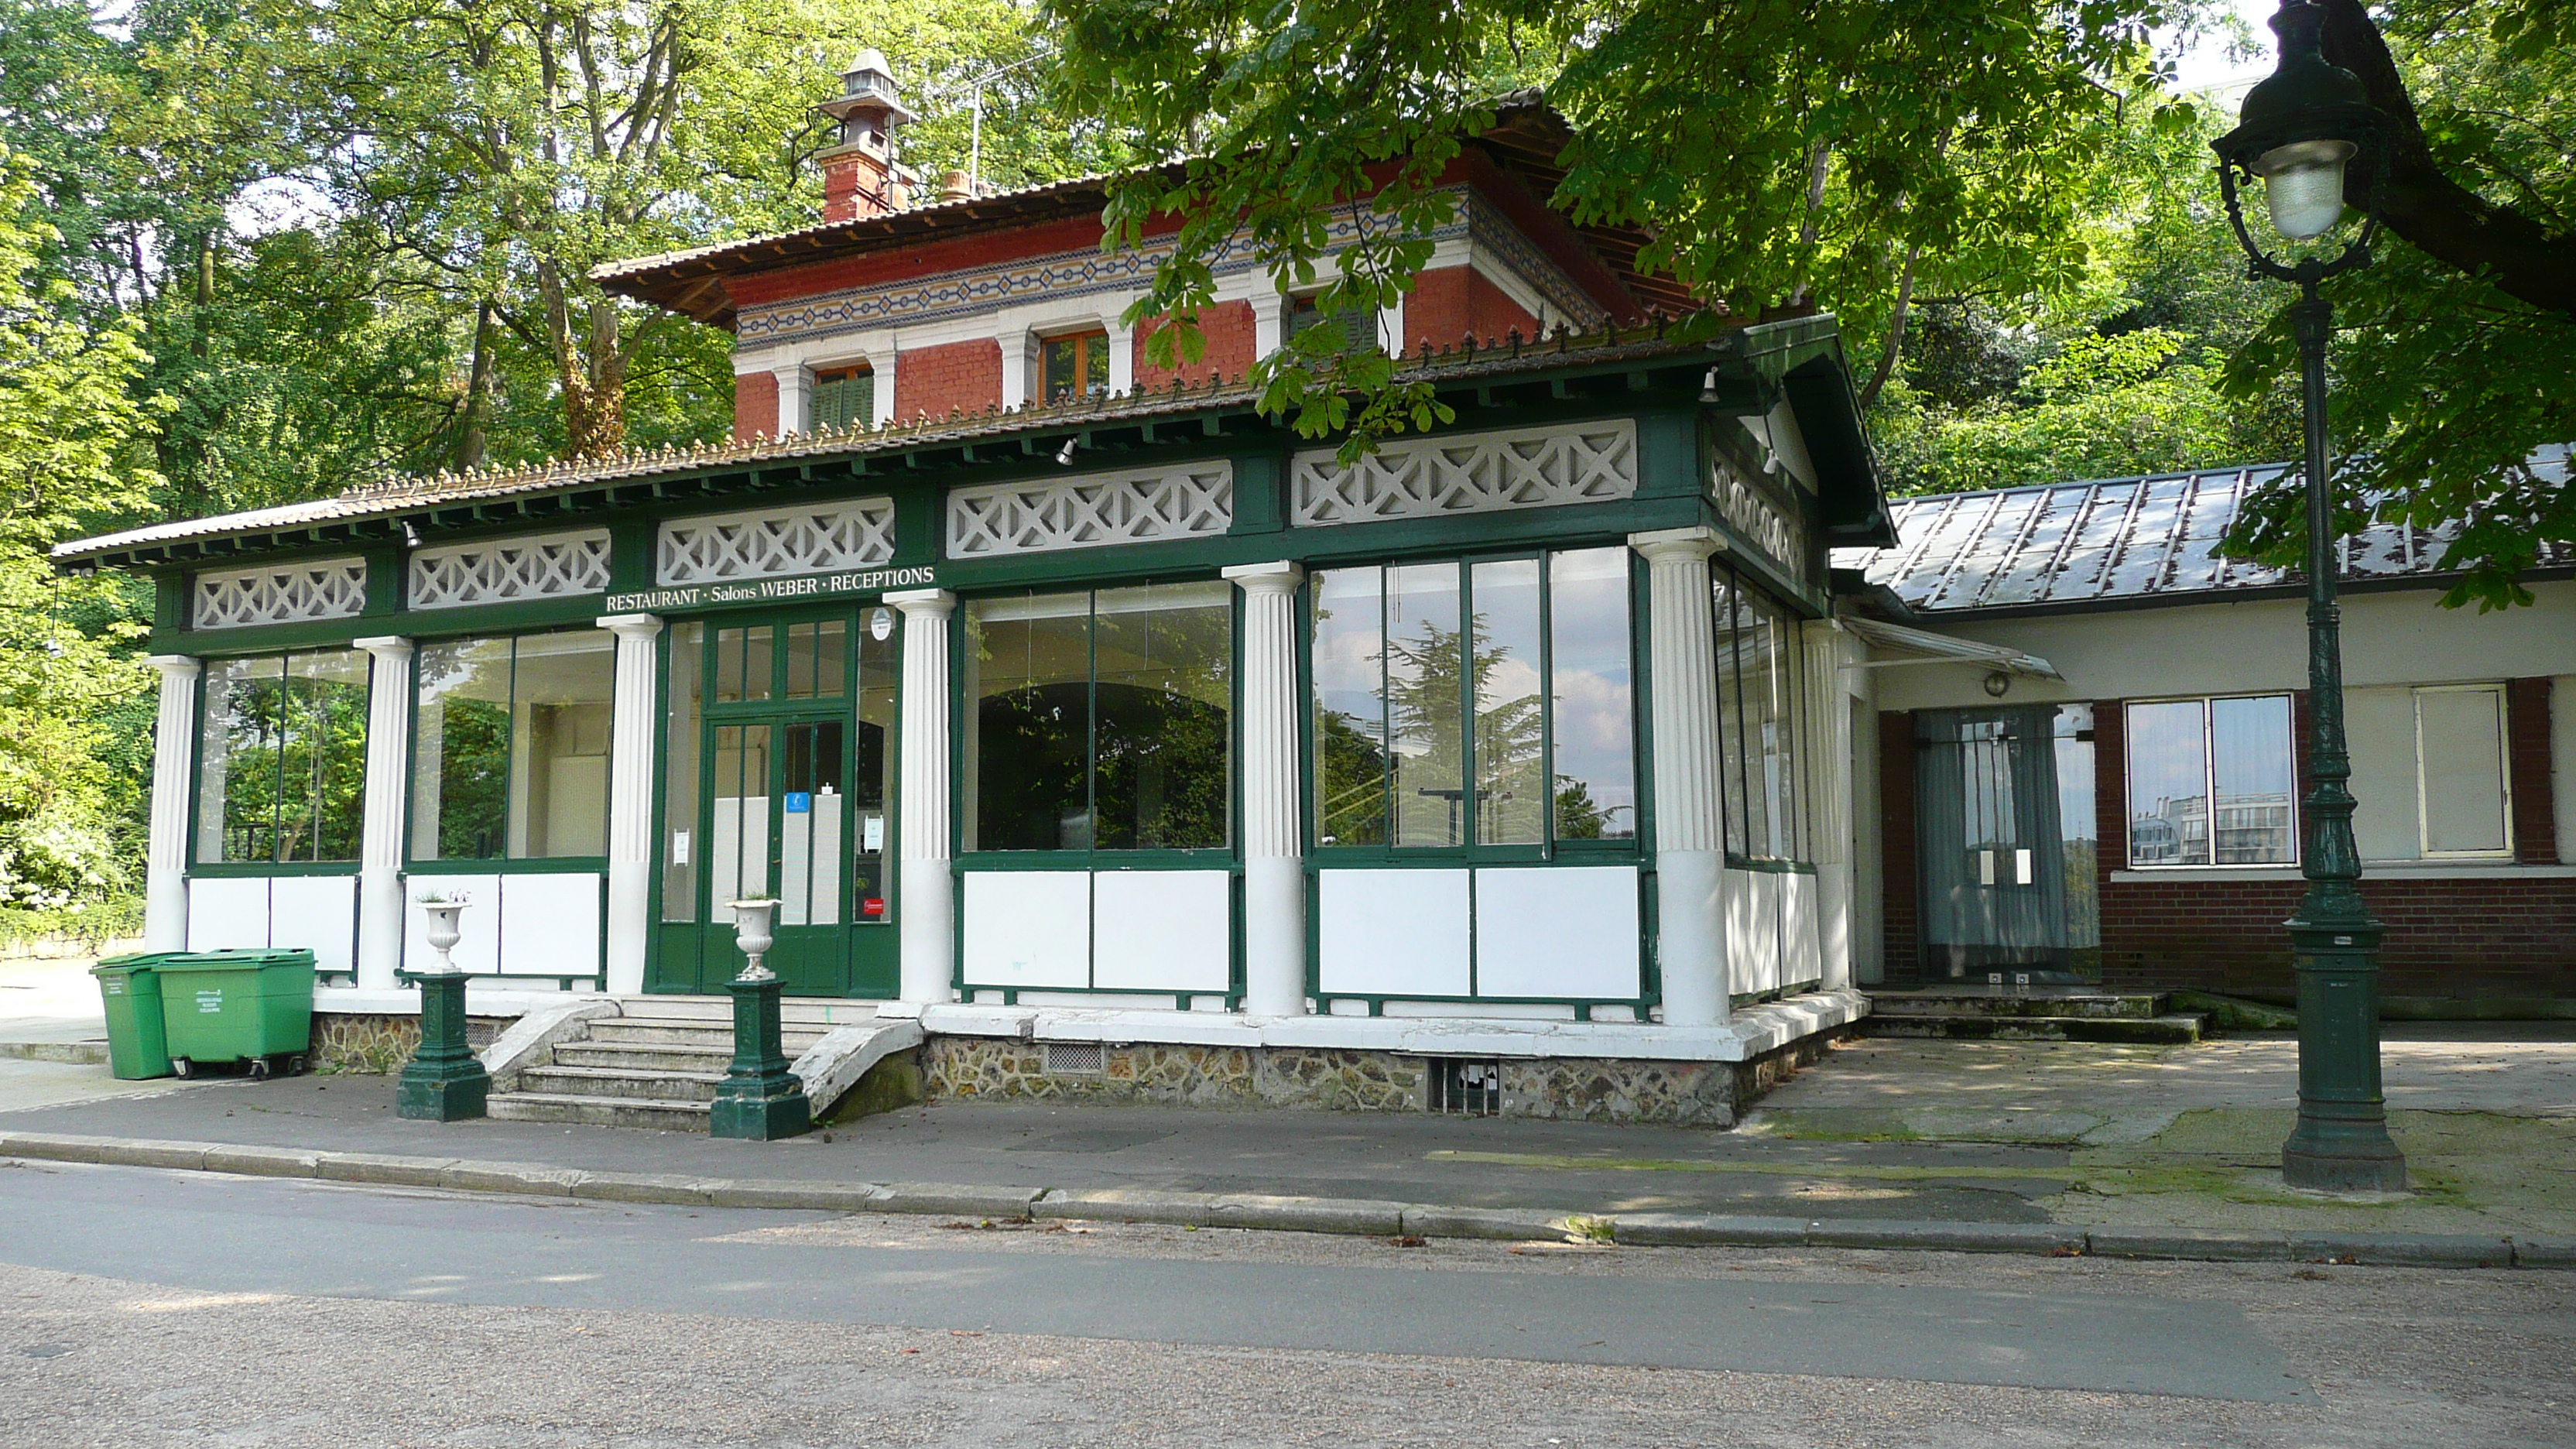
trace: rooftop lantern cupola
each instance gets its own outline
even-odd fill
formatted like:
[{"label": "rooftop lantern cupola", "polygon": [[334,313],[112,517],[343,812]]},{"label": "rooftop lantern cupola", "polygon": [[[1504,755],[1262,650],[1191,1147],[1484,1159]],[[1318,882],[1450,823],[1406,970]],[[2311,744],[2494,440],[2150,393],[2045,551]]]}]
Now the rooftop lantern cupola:
[{"label": "rooftop lantern cupola", "polygon": [[896,162],[891,128],[917,118],[903,105],[883,53],[871,47],[859,52],[844,75],[844,93],[816,108],[839,124],[838,141],[817,155],[824,175],[824,221],[842,222],[891,213],[908,207],[913,173]]}]

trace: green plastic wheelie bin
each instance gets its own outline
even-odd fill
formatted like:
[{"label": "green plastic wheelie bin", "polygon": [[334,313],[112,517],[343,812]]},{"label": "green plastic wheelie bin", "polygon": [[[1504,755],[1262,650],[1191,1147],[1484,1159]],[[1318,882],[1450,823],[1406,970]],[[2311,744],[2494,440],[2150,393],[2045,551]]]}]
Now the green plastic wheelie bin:
[{"label": "green plastic wheelie bin", "polygon": [[163,1006],[156,968],[174,953],[128,953],[102,959],[90,969],[100,988],[109,1041],[110,1063],[114,1077],[124,1080],[145,1080],[172,1075],[173,1067],[167,1048]]},{"label": "green plastic wheelie bin", "polygon": [[168,1050],[174,1074],[188,1078],[201,1065],[246,1064],[251,1077],[263,1078],[281,1070],[290,1075],[303,1071],[310,1044],[315,962],[311,950],[239,949],[174,955],[158,963]]}]

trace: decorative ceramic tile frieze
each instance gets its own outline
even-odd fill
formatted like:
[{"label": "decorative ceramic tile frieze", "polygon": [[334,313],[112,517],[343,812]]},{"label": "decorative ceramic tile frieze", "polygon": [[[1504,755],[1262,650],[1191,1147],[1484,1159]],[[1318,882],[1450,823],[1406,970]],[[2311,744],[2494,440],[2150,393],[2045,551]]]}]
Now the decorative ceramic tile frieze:
[{"label": "decorative ceramic tile frieze", "polygon": [[417,550],[410,557],[407,603],[411,609],[438,609],[604,593],[610,583],[610,535],[605,528],[498,539]]},{"label": "decorative ceramic tile frieze", "polygon": [[192,628],[209,629],[319,620],[358,615],[364,607],[366,584],[365,563],[359,558],[335,558],[195,575],[193,585]]},{"label": "decorative ceramic tile frieze", "polygon": [[1346,468],[1330,448],[1299,452],[1292,461],[1294,520],[1300,526],[1331,525],[1616,501],[1633,496],[1637,485],[1637,441],[1633,419],[1419,439],[1390,443]]},{"label": "decorative ceramic tile frieze", "polygon": [[1145,471],[1091,474],[959,488],[949,495],[945,544],[950,558],[991,557],[1225,534],[1232,525],[1232,464],[1221,460]]},{"label": "decorative ceramic tile frieze", "polygon": [[671,520],[661,526],[657,556],[657,583],[672,588],[735,579],[786,576],[870,567],[888,562],[894,554],[894,510],[891,498],[873,497],[791,509],[767,509]]}]

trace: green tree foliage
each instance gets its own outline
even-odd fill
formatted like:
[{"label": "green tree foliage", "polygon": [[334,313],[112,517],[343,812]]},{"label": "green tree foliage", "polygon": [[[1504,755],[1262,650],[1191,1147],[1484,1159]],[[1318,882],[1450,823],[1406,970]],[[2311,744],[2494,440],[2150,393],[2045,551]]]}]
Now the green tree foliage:
[{"label": "green tree foliage", "polygon": [[26,164],[0,148],[0,906],[53,907],[112,894],[130,883],[99,750],[106,737],[99,721],[143,690],[145,670],[119,646],[136,636],[120,581],[59,578],[47,562],[46,549],[104,517],[117,517],[139,506],[152,479],[136,444],[148,420],[128,389],[146,362],[132,323],[93,324],[76,315],[69,284],[44,281],[40,258],[62,238],[29,215],[37,195]]}]

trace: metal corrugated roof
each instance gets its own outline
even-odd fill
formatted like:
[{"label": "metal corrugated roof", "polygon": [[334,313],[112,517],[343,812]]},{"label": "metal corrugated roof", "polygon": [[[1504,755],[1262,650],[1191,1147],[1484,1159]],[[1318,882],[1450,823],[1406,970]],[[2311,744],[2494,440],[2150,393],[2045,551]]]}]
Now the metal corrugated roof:
[{"label": "metal corrugated roof", "polygon": [[[1836,550],[1835,565],[1863,571],[1869,583],[1886,586],[1916,611],[1941,612],[2104,603],[2287,586],[2302,582],[2296,571],[2222,557],[2218,545],[2249,497],[2295,465],[2275,463],[2206,471],[1923,496],[1890,502],[1899,544],[1893,548]],[[2456,528],[2421,530],[2409,523],[2374,523],[2342,541],[2341,578],[2365,580],[2435,575]],[[2568,476],[2569,450],[2562,446],[2542,450],[2531,460],[2542,478],[2563,483]],[[2554,544],[2541,552],[2541,567],[2576,566],[2576,549]]]}]

